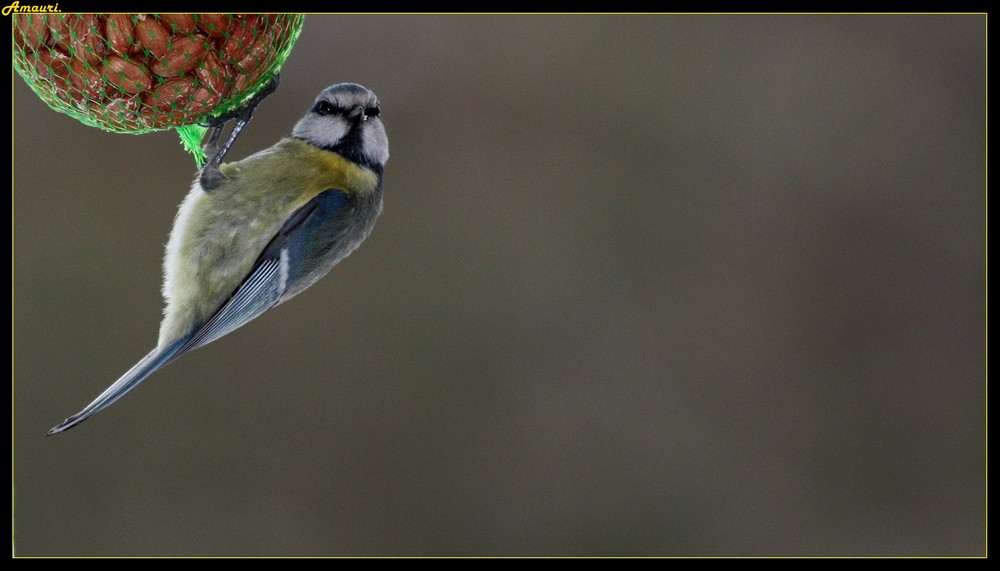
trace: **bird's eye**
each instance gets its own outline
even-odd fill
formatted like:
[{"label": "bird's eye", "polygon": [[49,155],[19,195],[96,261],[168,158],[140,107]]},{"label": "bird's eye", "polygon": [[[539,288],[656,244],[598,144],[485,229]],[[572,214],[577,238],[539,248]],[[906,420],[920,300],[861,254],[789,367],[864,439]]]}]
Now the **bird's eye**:
[{"label": "bird's eye", "polygon": [[327,101],[324,100],[316,102],[314,106],[311,111],[319,115],[323,116],[327,115],[332,114],[338,111],[336,107]]},{"label": "bird's eye", "polygon": [[367,106],[365,110],[365,114],[370,117],[378,117],[380,114],[380,108],[378,104],[376,104]]}]

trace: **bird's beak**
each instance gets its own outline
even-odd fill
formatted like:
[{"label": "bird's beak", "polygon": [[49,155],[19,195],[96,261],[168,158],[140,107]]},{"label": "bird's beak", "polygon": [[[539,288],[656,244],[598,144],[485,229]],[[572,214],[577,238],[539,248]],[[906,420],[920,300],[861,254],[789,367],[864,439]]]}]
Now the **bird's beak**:
[{"label": "bird's beak", "polygon": [[347,117],[351,120],[355,122],[363,122],[367,120],[367,116],[363,106],[358,105],[353,108],[348,112]]}]

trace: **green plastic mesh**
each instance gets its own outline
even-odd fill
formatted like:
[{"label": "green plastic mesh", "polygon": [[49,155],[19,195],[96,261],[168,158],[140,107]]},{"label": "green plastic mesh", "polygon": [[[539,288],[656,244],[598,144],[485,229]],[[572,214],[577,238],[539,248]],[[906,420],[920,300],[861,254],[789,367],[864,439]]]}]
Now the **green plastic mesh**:
[{"label": "green plastic mesh", "polygon": [[88,125],[114,132],[137,134],[180,127],[182,139],[199,140],[204,129],[195,125],[208,117],[225,113],[253,95],[279,71],[300,33],[305,16],[298,14],[13,14],[13,65],[31,89],[53,109],[67,114]]}]

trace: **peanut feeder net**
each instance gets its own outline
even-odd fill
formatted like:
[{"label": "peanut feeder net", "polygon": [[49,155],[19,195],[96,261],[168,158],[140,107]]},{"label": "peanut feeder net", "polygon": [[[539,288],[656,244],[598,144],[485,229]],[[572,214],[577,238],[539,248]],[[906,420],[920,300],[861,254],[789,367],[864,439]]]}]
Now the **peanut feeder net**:
[{"label": "peanut feeder net", "polygon": [[13,61],[15,69],[34,92],[52,108],[75,118],[85,124],[118,133],[142,134],[172,128],[177,129],[186,148],[194,153],[199,164],[204,161],[199,144],[206,130],[198,123],[236,108],[260,90],[279,71],[301,31],[305,16],[296,14],[44,14],[13,14]]}]

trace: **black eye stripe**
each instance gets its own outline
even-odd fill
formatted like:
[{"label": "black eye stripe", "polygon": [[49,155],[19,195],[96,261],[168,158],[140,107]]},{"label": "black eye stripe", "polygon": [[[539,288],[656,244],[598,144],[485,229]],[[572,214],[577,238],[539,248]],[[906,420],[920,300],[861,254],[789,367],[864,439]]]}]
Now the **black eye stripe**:
[{"label": "black eye stripe", "polygon": [[343,114],[346,110],[329,102],[324,100],[320,101],[316,102],[311,111],[320,115]]},{"label": "black eye stripe", "polygon": [[[350,110],[325,100],[322,100],[315,103],[310,111],[322,116],[334,114],[345,115],[349,113]],[[378,104],[369,103],[365,106],[364,111],[365,115],[372,117],[378,117],[380,114],[380,108]]]}]

